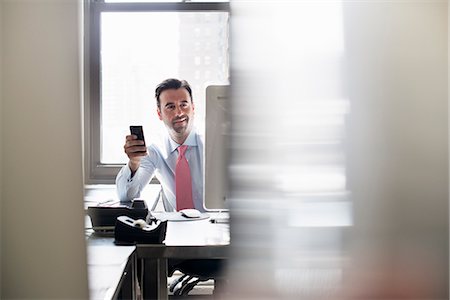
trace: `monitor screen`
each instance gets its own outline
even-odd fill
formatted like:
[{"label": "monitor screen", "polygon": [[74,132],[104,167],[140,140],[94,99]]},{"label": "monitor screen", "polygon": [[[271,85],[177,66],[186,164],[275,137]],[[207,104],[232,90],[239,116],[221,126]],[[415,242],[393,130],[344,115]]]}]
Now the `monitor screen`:
[{"label": "monitor screen", "polygon": [[228,143],[230,132],[229,104],[230,100],[230,86],[226,85],[212,85],[207,87],[206,92],[206,109],[205,140],[205,208],[210,210],[221,209],[228,209],[227,196],[227,187],[228,183],[227,178],[227,160],[229,147]]}]

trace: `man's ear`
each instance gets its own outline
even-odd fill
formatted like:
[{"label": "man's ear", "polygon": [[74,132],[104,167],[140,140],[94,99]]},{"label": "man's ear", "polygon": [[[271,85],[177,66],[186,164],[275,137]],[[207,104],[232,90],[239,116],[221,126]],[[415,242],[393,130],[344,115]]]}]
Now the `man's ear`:
[{"label": "man's ear", "polygon": [[162,117],[161,112],[159,106],[157,109],[157,113],[160,120],[162,120]]}]

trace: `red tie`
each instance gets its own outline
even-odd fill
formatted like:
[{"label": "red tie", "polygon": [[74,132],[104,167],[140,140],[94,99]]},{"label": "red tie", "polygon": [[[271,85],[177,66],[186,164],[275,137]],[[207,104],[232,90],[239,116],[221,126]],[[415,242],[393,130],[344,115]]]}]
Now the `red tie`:
[{"label": "red tie", "polygon": [[187,159],[186,161],[185,152],[188,146],[182,145],[178,147],[179,156],[177,160],[175,174],[176,196],[177,211],[184,209],[189,209],[194,207],[192,196],[192,183],[189,165]]}]

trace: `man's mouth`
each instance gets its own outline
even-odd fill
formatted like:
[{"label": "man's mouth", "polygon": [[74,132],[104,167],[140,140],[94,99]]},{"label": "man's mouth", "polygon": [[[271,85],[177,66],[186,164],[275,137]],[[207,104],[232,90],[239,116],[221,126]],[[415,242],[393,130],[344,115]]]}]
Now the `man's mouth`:
[{"label": "man's mouth", "polygon": [[183,118],[178,119],[173,122],[174,124],[178,124],[188,120],[188,118],[187,117],[183,117]]}]

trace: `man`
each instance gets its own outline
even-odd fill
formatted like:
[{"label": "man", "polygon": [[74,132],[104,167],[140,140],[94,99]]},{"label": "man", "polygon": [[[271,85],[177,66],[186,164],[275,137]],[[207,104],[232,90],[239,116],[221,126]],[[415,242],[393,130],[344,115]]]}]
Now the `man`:
[{"label": "man", "polygon": [[[168,133],[162,146],[152,144],[146,148],[143,141],[137,139],[136,135],[127,135],[124,150],[129,159],[128,164],[121,169],[117,176],[116,181],[117,190],[121,201],[130,201],[134,198],[139,197],[141,192],[155,174],[161,183],[163,193],[163,203],[166,211],[173,211],[185,208],[194,208],[200,211],[205,211],[203,203],[203,143],[193,127],[195,107],[193,101],[191,88],[185,80],[167,79],[157,86],[155,93],[157,104],[157,112],[159,119],[164,122]],[[180,197],[180,187],[177,195],[177,190],[180,180],[176,180],[180,151],[183,151],[189,167],[192,192],[183,191]],[[177,199],[191,193],[192,196],[191,204],[183,204],[177,203]]]},{"label": "man", "polygon": [[[203,196],[203,143],[193,127],[195,109],[192,97],[192,91],[189,85],[185,80],[167,79],[157,86],[155,93],[157,104],[157,112],[159,119],[163,121],[167,129],[168,135],[165,139],[163,147],[152,144],[148,147],[144,146],[144,142],[137,139],[136,135],[127,135],[124,150],[129,159],[128,164],[123,167],[117,176],[116,183],[120,201],[129,201],[139,196],[141,191],[145,188],[155,173],[161,183],[163,194],[163,202],[166,211],[173,211],[185,208],[194,208],[204,213]],[[213,277],[221,272],[223,262],[219,260],[204,259],[196,260],[190,260],[170,259],[168,265],[168,272],[170,277],[177,268],[184,273],[201,277]],[[179,150],[184,146],[188,146],[184,153],[189,165],[192,190],[192,207],[180,205],[180,198],[186,197],[186,191],[178,191],[177,173],[179,156],[185,150]]]}]

